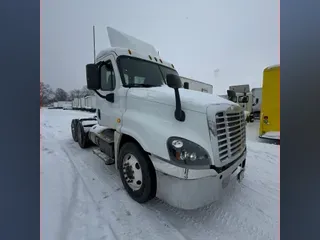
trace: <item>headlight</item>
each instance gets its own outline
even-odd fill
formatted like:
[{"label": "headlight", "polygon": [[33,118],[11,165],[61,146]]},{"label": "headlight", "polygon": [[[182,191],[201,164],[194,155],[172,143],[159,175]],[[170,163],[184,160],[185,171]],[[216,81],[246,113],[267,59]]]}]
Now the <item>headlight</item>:
[{"label": "headlight", "polygon": [[167,141],[167,149],[168,147],[169,155],[171,160],[176,162],[177,163],[196,166],[210,165],[211,164],[211,160],[209,155],[206,150],[199,145],[186,139],[181,138],[177,137],[170,137]]}]

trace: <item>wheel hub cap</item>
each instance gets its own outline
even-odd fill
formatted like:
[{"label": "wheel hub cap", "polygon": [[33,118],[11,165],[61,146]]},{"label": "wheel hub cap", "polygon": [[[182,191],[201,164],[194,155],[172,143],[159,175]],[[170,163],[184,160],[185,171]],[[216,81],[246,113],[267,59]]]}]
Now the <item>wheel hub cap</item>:
[{"label": "wheel hub cap", "polygon": [[137,159],[134,155],[130,154],[126,154],[128,155],[125,155],[123,163],[123,171],[125,180],[129,186],[132,190],[136,191],[140,189],[142,185],[142,173],[140,165]]}]

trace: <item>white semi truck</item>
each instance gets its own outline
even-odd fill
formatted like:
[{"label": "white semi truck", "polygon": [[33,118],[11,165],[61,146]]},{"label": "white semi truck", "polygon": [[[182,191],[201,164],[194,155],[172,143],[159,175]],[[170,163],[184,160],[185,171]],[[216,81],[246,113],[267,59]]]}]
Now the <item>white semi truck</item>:
[{"label": "white semi truck", "polygon": [[[231,178],[236,177],[240,182],[244,176],[246,161],[246,138],[244,112],[239,105],[215,95],[183,89],[181,80],[173,65],[159,58],[156,51],[152,52],[143,47],[143,42],[135,44],[136,39],[131,38],[126,42],[127,48],[114,46],[100,53],[95,59],[95,63],[86,65],[87,83],[88,89],[94,90],[97,96],[96,103],[96,118],[78,119],[73,119],[71,123],[71,130],[73,138],[82,149],[94,145],[94,151],[107,165],[114,164],[119,173],[125,189],[130,197],[140,203],[147,202],[156,196],[173,206],[184,209],[195,209],[209,204],[219,199],[223,190],[228,184]],[[127,36],[108,27],[109,38],[123,38]]]},{"label": "white semi truck", "polygon": [[203,82],[188,78],[180,76],[181,81],[185,89],[186,88],[192,90],[203,92],[211,94],[213,93],[213,86],[210,84],[205,83]]},{"label": "white semi truck", "polygon": [[252,110],[253,104],[253,97],[251,92],[250,91],[250,86],[248,85],[236,85],[232,86],[229,86],[229,90],[227,91],[228,95],[228,99],[234,102],[239,104],[244,110],[247,122],[252,122],[254,121],[253,108]]}]

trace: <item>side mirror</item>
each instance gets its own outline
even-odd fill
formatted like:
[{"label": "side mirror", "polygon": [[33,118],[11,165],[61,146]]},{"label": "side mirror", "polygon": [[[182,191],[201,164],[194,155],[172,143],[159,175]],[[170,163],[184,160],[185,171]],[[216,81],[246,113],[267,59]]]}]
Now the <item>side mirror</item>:
[{"label": "side mirror", "polygon": [[106,98],[107,101],[113,103],[114,101],[114,93],[109,93],[111,94],[107,94],[105,98]]},{"label": "side mirror", "polygon": [[183,86],[184,86],[185,89],[189,89],[189,83],[188,82],[184,82]]},{"label": "side mirror", "polygon": [[166,78],[167,82],[167,85],[171,88],[177,89],[182,87],[182,84],[179,76],[172,74],[167,74]]},{"label": "side mirror", "polygon": [[237,102],[237,97],[235,91],[231,90],[227,90],[228,101],[229,100],[233,102]]},{"label": "side mirror", "polygon": [[249,98],[247,97],[249,96],[243,96],[241,100],[242,103],[248,103]]},{"label": "side mirror", "polygon": [[95,64],[87,64],[86,67],[86,72],[87,84],[87,88],[90,90],[97,90],[101,89],[101,85],[100,76],[99,66]]},{"label": "side mirror", "polygon": [[176,119],[177,120],[181,122],[185,121],[185,113],[182,109],[181,101],[179,92],[179,88],[183,87],[179,76],[172,74],[167,74],[166,78],[167,82],[167,84],[169,87],[174,89],[175,97],[176,107],[174,115]]}]

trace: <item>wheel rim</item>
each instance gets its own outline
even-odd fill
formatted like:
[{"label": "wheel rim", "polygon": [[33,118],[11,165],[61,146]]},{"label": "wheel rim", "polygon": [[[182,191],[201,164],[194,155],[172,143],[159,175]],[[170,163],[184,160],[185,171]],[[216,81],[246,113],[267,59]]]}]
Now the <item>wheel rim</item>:
[{"label": "wheel rim", "polygon": [[135,156],[131,154],[127,154],[124,156],[123,165],[123,171],[125,180],[130,188],[134,191],[136,191],[140,189],[142,185],[142,172],[140,164]]}]

